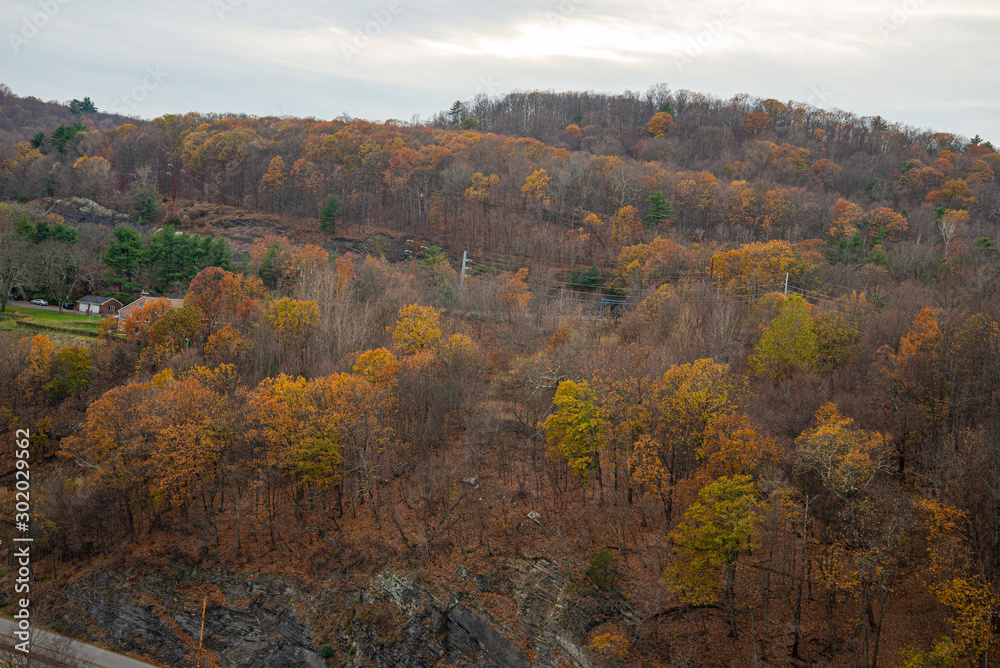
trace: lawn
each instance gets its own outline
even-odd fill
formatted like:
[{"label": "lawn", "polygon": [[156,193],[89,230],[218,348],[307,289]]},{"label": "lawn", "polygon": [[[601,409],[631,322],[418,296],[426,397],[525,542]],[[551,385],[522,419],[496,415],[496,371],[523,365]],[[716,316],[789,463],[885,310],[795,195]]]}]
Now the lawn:
[{"label": "lawn", "polygon": [[71,313],[62,313],[41,309],[14,306],[8,305],[3,320],[2,326],[6,329],[34,329],[40,331],[58,330],[72,335],[93,337],[98,334],[101,318],[83,316]]}]

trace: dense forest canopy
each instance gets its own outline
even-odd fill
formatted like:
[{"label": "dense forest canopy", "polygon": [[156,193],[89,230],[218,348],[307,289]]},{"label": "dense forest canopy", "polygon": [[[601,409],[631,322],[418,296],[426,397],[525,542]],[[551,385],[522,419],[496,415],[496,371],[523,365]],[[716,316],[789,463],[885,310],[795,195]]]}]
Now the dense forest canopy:
[{"label": "dense forest canopy", "polygon": [[[14,312],[0,322],[0,434],[30,427],[36,452],[36,542],[75,573],[111,558],[126,566],[208,562],[236,572],[267,568],[336,589],[331,573],[373,573],[390,564],[446,580],[443,563],[489,570],[511,555],[545,554],[574,575],[576,598],[604,611],[574,638],[593,665],[754,665],[987,666],[996,661],[1000,578],[1000,313],[997,286],[1000,154],[987,142],[789,102],[739,95],[729,100],[656,86],[644,94],[521,92],[457,102],[428,124],[189,114],[138,120],[103,115],[86,99],[59,106],[1,91],[0,121],[0,286],[4,308],[11,291],[66,301],[92,292],[132,299],[143,289],[184,301],[149,300],[118,323],[108,318],[95,339],[27,327]],[[320,610],[317,623],[345,661],[353,642]]]}]

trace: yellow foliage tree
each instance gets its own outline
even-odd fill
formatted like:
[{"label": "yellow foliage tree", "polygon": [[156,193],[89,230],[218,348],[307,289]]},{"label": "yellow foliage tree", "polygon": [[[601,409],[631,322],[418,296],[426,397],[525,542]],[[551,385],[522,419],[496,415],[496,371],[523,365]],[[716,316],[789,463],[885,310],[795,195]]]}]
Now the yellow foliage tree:
[{"label": "yellow foliage tree", "polygon": [[548,439],[550,457],[565,460],[571,471],[586,485],[591,471],[596,471],[600,480],[600,449],[603,443],[606,420],[600,407],[597,403],[595,394],[586,381],[576,382],[568,380],[560,382],[553,399],[556,412],[547,418],[543,425]]},{"label": "yellow foliage tree", "polygon": [[883,434],[857,429],[853,419],[843,416],[834,403],[827,403],[818,410],[815,416],[816,426],[806,430],[796,440],[798,470],[816,476],[825,489],[843,499],[858,495],[868,487],[878,473],[886,471],[887,439]]},{"label": "yellow foliage tree", "polygon": [[962,536],[962,530],[968,521],[968,514],[951,504],[924,498],[920,503],[927,534],[929,563],[922,576],[930,592],[942,604],[949,608],[948,620],[951,627],[951,635],[942,639],[942,643],[950,643],[955,656],[979,657],[994,642],[992,619],[1000,604],[988,582],[972,568],[968,558],[969,548]]},{"label": "yellow foliage tree", "polygon": [[641,237],[642,227],[637,208],[631,205],[626,205],[618,210],[615,215],[612,222],[611,241],[613,246],[623,246],[627,244],[634,243]]},{"label": "yellow foliage tree", "polygon": [[[674,365],[649,389],[648,416],[644,430],[651,438],[643,442],[643,447],[655,449],[655,456],[665,481],[660,489],[667,526],[671,521],[676,486],[680,480],[696,469],[698,453],[703,444],[706,430],[714,420],[733,409],[736,386],[728,365],[709,359],[701,359],[689,364]],[[647,463],[652,464],[653,454],[641,453]]]},{"label": "yellow foliage tree", "polygon": [[435,308],[414,304],[403,307],[399,312],[397,322],[392,332],[392,339],[397,349],[404,355],[411,355],[436,348],[441,340],[440,315]]},{"label": "yellow foliage tree", "polygon": [[393,380],[400,366],[398,361],[390,351],[384,348],[380,348],[363,352],[358,358],[352,369],[353,373],[362,377],[372,384],[386,383]]},{"label": "yellow foliage tree", "polygon": [[669,534],[674,542],[675,563],[666,572],[666,578],[680,593],[685,601],[693,605],[708,605],[717,599],[719,586],[716,574],[723,569],[725,573],[725,593],[728,606],[731,637],[737,637],[737,626],[735,616],[735,594],[736,566],[739,555],[746,550],[755,531],[758,504],[756,486],[749,476],[721,477],[701,489],[697,500],[685,513],[684,520]]},{"label": "yellow foliage tree", "polygon": [[540,201],[546,200],[548,196],[551,179],[547,172],[544,168],[539,168],[531,173],[526,179],[521,189],[522,196]]}]

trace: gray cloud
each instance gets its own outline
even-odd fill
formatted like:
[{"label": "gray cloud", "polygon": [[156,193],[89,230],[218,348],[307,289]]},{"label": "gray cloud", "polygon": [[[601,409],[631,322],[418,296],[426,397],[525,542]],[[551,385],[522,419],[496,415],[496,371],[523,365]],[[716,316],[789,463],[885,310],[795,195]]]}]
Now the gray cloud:
[{"label": "gray cloud", "polygon": [[[1000,8],[988,0],[846,0],[836,3],[735,0],[643,3],[617,0],[522,0],[477,4],[440,0],[370,0],[348,3],[295,0],[279,4],[253,0],[178,0],[170,4],[141,0],[0,0],[5,39],[0,51],[1,79],[17,92],[55,100],[89,95],[105,109],[144,85],[150,67],[169,74],[131,100],[134,114],[149,117],[170,111],[239,111],[262,115],[280,113],[328,118],[344,113],[373,119],[423,117],[488,87],[499,93],[515,89],[603,90],[643,89],[655,81],[725,97],[738,93],[802,101],[966,135],[980,134],[1000,142],[998,75]],[[19,32],[43,7],[58,8],[28,40]]]}]

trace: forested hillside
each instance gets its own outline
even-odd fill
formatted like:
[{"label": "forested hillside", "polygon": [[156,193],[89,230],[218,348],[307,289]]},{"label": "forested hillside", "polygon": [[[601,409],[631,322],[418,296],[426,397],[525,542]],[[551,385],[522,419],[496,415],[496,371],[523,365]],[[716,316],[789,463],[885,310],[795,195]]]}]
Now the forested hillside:
[{"label": "forested hillside", "polygon": [[[206,596],[220,634],[234,615],[258,610],[254,591],[233,584],[268,576],[268,615],[280,590],[294,605],[301,627],[280,626],[250,653],[291,645],[335,665],[413,665],[794,666],[996,666],[1000,577],[1000,306],[997,290],[1000,156],[989,142],[743,94],[727,101],[657,85],[645,94],[520,93],[456,103],[429,124],[190,114],[118,121],[3,93],[0,117],[0,289],[65,301],[92,292],[132,299],[142,290],[184,298],[183,309],[153,300],[89,339],[27,326],[17,312],[0,321],[0,436],[31,429],[36,574],[50,595],[48,619],[70,633],[101,638],[169,665],[190,665],[197,639],[190,617]],[[143,588],[128,614],[93,604],[82,592],[114,590],[108,577]],[[217,665],[246,665],[231,639],[210,647]],[[4,448],[5,506],[13,507],[14,457]]]}]

